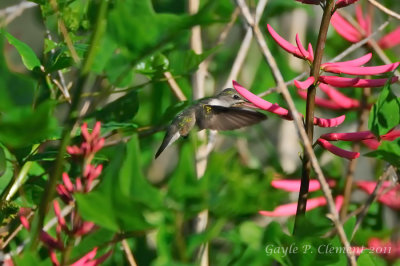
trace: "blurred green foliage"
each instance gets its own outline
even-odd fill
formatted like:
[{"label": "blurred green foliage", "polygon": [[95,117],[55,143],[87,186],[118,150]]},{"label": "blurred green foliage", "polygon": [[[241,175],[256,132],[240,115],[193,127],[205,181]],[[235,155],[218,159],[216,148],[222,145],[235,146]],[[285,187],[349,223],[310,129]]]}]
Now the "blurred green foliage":
[{"label": "blurred green foliage", "polygon": [[[208,242],[210,253],[210,265],[274,265],[275,261],[283,265],[346,265],[346,255],[318,252],[320,246],[338,248],[342,245],[337,237],[322,237],[334,228],[324,208],[313,210],[300,222],[300,235],[292,236],[293,219],[264,219],[256,212],[271,209],[294,200],[291,194],[270,187],[271,180],[277,177],[297,179],[301,174],[300,166],[289,174],[283,170],[277,145],[281,120],[271,114],[267,122],[242,131],[219,134],[221,145],[210,154],[204,176],[199,180],[196,175],[195,150],[202,143],[194,136],[178,141],[166,156],[154,161],[154,154],[163,137],[162,130],[180,110],[190,104],[192,96],[191,78],[201,62],[213,56],[209,65],[206,91],[209,96],[224,84],[239,49],[245,30],[241,18],[234,21],[232,29],[224,43],[217,45],[218,38],[236,8],[230,0],[202,0],[199,13],[188,15],[186,0],[109,0],[103,18],[100,14],[102,0],[57,0],[58,9],[54,9],[50,1],[36,0],[35,18],[43,27],[35,38],[43,38],[42,54],[35,54],[28,41],[19,40],[17,33],[6,27],[0,33],[0,179],[1,206],[9,207],[1,218],[2,228],[17,228],[17,207],[28,207],[36,211],[53,168],[62,131],[71,121],[102,122],[102,134],[111,143],[97,154],[95,161],[105,166],[99,183],[90,193],[74,195],[79,213],[86,220],[95,222],[98,227],[96,231],[77,242],[71,253],[72,262],[99,246],[98,256],[105,254],[111,245],[113,252],[104,265],[123,265],[127,263],[120,241],[125,238],[139,265],[193,265],[200,247]],[[377,99],[370,114],[369,127],[377,136],[381,136],[400,123],[399,98],[387,84],[383,89],[377,89]],[[239,78],[256,93],[261,93],[276,84],[254,41]],[[270,0],[260,23],[263,33],[267,22],[281,32],[288,29],[286,17],[295,9],[303,9],[310,16],[309,25],[319,20],[312,7],[290,0]],[[382,205],[373,204],[352,244],[365,246],[370,237],[382,235],[389,236],[392,232],[383,221]],[[81,68],[91,50],[95,54],[78,100],[91,102],[83,117],[78,118],[82,110],[76,109],[68,116],[69,105],[55,80],[74,94],[81,75]],[[342,193],[346,164],[342,158],[334,157],[321,165],[326,176],[339,182],[333,190],[335,195]],[[378,149],[365,155],[400,167],[400,141],[384,142]],[[287,81],[300,74],[291,67],[291,59],[266,35],[267,43]],[[50,265],[47,249],[41,246],[35,253],[25,249],[15,260],[16,265]],[[332,58],[350,45],[334,32],[329,32],[324,57]],[[190,34],[193,26],[202,26],[204,51],[197,55],[190,46]],[[189,101],[178,101],[170,89],[163,74],[170,71]],[[209,213],[209,221],[205,232],[195,233],[193,227],[197,214],[206,209]],[[63,170],[75,179],[82,173],[81,165],[66,156]],[[385,259],[364,252],[358,259],[359,265],[386,265]],[[30,235],[23,229],[6,248],[5,252],[15,251]],[[294,243],[301,250],[297,253],[285,254],[266,251],[267,246],[289,248]],[[354,126],[358,118],[357,110],[347,110],[343,128]],[[18,191],[6,200],[10,188],[21,173],[25,178]],[[316,43],[317,31],[314,24],[306,27],[307,42]],[[298,111],[305,112],[305,102],[290,87]],[[18,51],[21,62],[7,58],[8,43]],[[318,108],[317,112],[328,118],[340,115],[344,112]],[[285,100],[277,93],[267,95],[265,99],[286,106]],[[351,218],[343,226],[349,237],[356,221]],[[342,92],[354,98],[361,98],[361,88]],[[59,28],[62,20],[73,48],[67,45],[66,36]],[[72,130],[72,143],[80,143],[79,130]],[[389,8],[399,8],[397,1],[384,1]],[[75,50],[82,63],[74,62],[71,49]],[[325,156],[327,152],[316,148],[318,158]],[[392,60],[399,60],[395,52],[388,52]],[[245,152],[238,147],[237,142],[245,142]],[[258,1],[248,1],[253,10]],[[55,216],[50,210],[46,221]],[[349,209],[354,209],[359,205],[353,202]],[[59,75],[68,80],[63,85]],[[350,144],[338,144],[350,149]],[[55,236],[55,228],[49,232]],[[99,33],[97,40],[92,34]]]}]

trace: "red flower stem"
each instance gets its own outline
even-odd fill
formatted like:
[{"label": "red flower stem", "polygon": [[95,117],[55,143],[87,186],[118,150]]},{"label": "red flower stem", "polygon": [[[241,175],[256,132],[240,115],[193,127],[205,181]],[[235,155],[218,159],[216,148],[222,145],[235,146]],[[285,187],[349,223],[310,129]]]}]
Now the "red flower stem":
[{"label": "red flower stem", "polygon": [[[316,81],[318,80],[320,73],[320,69],[322,61],[323,53],[330,21],[335,4],[334,0],[328,0],[325,5],[317,42],[316,51],[314,57],[314,61],[311,69],[310,76],[313,76]],[[297,232],[299,218],[305,214],[308,194],[311,169],[311,163],[309,157],[305,151],[304,152],[301,183],[296,214],[293,234]],[[315,103],[316,87],[313,83],[308,89],[307,95],[305,129],[311,144],[313,140],[313,131],[314,127],[313,123],[314,117]]]}]

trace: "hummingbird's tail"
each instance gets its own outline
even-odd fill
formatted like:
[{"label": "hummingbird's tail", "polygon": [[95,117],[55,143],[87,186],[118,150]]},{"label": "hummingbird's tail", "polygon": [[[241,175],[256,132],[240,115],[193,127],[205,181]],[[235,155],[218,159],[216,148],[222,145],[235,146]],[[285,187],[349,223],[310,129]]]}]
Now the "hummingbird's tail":
[{"label": "hummingbird's tail", "polygon": [[166,148],[177,140],[180,136],[178,129],[171,125],[167,130],[167,131],[162,143],[157,151],[155,155],[155,159],[157,159],[157,158],[165,149]]}]

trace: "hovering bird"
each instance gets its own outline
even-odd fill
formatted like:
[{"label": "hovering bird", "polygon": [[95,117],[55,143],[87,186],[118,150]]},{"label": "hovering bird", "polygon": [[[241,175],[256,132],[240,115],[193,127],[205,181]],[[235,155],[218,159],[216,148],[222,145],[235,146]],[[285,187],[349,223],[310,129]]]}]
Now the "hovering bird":
[{"label": "hovering bird", "polygon": [[254,107],[251,103],[239,95],[237,91],[231,88],[227,88],[215,96],[198,100],[193,104],[185,109],[176,116],[168,128],[162,143],[155,155],[155,159],[170,145],[174,142],[181,136],[185,138],[196,125],[199,130],[208,129],[221,131],[226,130],[232,130],[255,124],[267,118],[267,116],[261,113],[245,107]]}]

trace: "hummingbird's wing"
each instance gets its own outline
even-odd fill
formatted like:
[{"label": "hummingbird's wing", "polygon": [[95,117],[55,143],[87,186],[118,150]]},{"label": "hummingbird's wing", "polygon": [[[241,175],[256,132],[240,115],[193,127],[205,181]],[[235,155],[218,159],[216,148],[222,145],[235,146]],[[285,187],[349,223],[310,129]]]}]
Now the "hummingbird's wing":
[{"label": "hummingbird's wing", "polygon": [[207,111],[205,114],[205,119],[201,119],[201,124],[197,126],[201,127],[200,128],[216,130],[231,130],[238,129],[243,127],[252,125],[260,122],[263,120],[267,119],[267,116],[257,111],[243,108],[235,107],[226,107],[210,105],[205,105],[204,107]]}]

